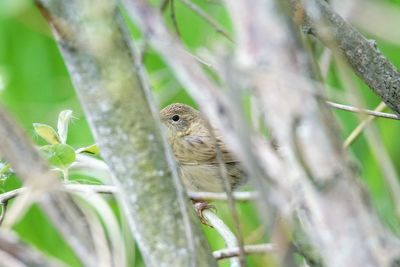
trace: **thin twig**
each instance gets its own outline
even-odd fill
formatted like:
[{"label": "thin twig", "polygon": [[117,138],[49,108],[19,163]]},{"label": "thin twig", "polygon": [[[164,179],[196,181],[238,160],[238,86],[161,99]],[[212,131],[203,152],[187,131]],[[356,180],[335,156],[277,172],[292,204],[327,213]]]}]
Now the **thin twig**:
[{"label": "thin twig", "polygon": [[179,38],[181,38],[181,35],[177,21],[175,9],[175,4],[174,0],[171,0],[169,1],[170,5],[171,12],[170,16],[171,14],[171,19],[175,29],[176,33]]},{"label": "thin twig", "polygon": [[[248,245],[244,245],[244,250],[245,254],[262,254],[274,252],[276,251],[276,249],[275,245],[268,243],[264,243],[266,244]],[[232,257],[235,257],[239,255],[239,248],[237,247],[233,247],[231,248],[227,248],[219,250],[213,252],[213,255],[215,259],[220,260]]]},{"label": "thin twig", "polygon": [[[373,121],[376,117],[375,117],[372,115],[371,115],[362,120],[361,122],[350,134],[346,139],[343,145],[344,148],[346,148],[350,146],[357,138],[363,131],[367,125]],[[380,111],[384,109],[386,106],[384,102],[381,102],[375,109],[373,112],[376,112],[381,113]]]},{"label": "thin twig", "polygon": [[356,113],[361,113],[369,115],[376,117],[386,118],[387,119],[400,120],[400,116],[393,114],[381,112],[378,110],[377,109],[373,110],[365,109],[342,104],[336,103],[330,101],[326,101],[326,102],[329,106],[334,108],[351,112]]},{"label": "thin twig", "polygon": [[117,189],[115,186],[107,185],[92,185],[74,184],[65,184],[66,189],[73,191],[79,191],[89,193],[111,194],[113,194],[117,193]]},{"label": "thin twig", "polygon": [[[193,200],[203,200],[222,201],[226,201],[228,196],[224,193],[204,192],[188,192],[189,197]],[[233,197],[235,201],[247,201],[256,200],[257,196],[257,192],[233,192]]]},{"label": "thin twig", "polygon": [[159,8],[162,14],[165,10],[166,10],[168,6],[169,0],[162,0],[162,1],[159,6]]},{"label": "thin twig", "polygon": [[[68,192],[76,192],[74,191],[90,193],[111,194],[116,194],[118,189],[114,186],[106,185],[98,185],[76,184],[64,184],[64,190]],[[228,198],[226,193],[202,192],[188,192],[189,197],[193,200],[198,201],[204,200],[217,201],[226,201]],[[20,188],[16,189],[0,194],[0,203],[4,203],[12,199],[25,192],[25,186]],[[234,200],[239,201],[249,201],[257,199],[257,194],[254,192],[234,192],[233,195]]]},{"label": "thin twig", "polygon": [[221,26],[217,20],[210,16],[203,10],[198,6],[196,4],[189,0],[179,0],[190,9],[201,17],[219,33],[233,43],[235,43],[233,39],[225,29]]},{"label": "thin twig", "polygon": [[212,64],[203,59],[196,55],[185,49],[184,51],[190,56],[194,58],[197,61],[203,65],[210,68],[214,67],[212,65]]}]

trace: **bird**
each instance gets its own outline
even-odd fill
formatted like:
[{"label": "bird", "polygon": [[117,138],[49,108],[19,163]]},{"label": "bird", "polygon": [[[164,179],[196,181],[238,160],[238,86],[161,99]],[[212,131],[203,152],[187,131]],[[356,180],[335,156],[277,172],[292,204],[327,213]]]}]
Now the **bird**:
[{"label": "bird", "polygon": [[[169,105],[160,111],[160,117],[161,121],[167,130],[167,139],[177,163],[181,179],[186,190],[189,191],[199,192],[203,191],[210,192],[225,192],[227,188],[224,185],[224,179],[227,178],[229,188],[227,190],[233,191],[247,180],[241,165],[237,158],[227,147],[221,136],[216,128],[211,126],[201,114],[199,111],[187,105],[180,103],[175,103]],[[216,210],[214,206],[203,200],[193,201],[195,210],[199,216],[200,222],[211,227],[203,216],[203,211],[206,209]],[[221,168],[221,164],[224,164],[225,168]]]},{"label": "bird", "polygon": [[[193,191],[198,192],[202,191],[211,192],[222,192],[226,191],[224,185],[224,174],[228,179],[228,183],[231,191],[237,188],[247,180],[241,164],[237,158],[226,145],[218,131],[215,127],[210,127],[210,125],[199,111],[185,104],[179,103],[175,103],[169,105],[160,111],[161,122],[166,126],[167,135],[167,139],[176,160],[182,181],[187,191]],[[221,166],[221,161],[223,162],[226,168],[225,175]],[[222,161],[218,158],[218,148],[222,156]]]}]

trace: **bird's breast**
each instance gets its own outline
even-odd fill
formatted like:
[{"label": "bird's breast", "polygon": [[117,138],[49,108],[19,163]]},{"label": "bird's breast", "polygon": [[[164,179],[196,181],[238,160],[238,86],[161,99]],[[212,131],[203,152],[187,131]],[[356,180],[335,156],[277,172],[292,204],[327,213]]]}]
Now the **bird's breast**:
[{"label": "bird's breast", "polygon": [[175,156],[178,162],[183,163],[207,163],[207,161],[212,161],[215,157],[215,153],[214,149],[201,138],[194,137],[188,136],[179,138],[172,143],[172,148]]},{"label": "bird's breast", "polygon": [[194,165],[180,164],[179,167],[181,173],[181,177],[186,189],[190,191],[224,192],[223,179],[228,179],[228,182],[231,187],[231,190],[233,190],[238,186],[244,182],[246,178],[239,164],[235,163],[226,164],[226,177],[220,176],[222,175],[220,166],[217,164],[209,164],[211,165],[202,164]]}]

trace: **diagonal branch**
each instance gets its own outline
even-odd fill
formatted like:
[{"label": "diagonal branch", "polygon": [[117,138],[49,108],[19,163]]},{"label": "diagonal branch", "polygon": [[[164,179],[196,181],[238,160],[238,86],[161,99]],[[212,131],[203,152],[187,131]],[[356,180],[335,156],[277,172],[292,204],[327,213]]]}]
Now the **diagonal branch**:
[{"label": "diagonal branch", "polygon": [[219,33],[232,43],[234,43],[233,39],[227,31],[219,24],[217,20],[216,20],[212,17],[206,12],[190,0],[180,0],[182,3],[190,9],[201,17],[209,24],[215,29],[215,31]]},{"label": "diagonal branch", "polygon": [[[378,49],[375,42],[367,39],[339,15],[335,13],[326,1],[322,0],[314,0],[308,5],[303,6],[301,0],[292,0],[294,8],[294,14],[306,14],[301,19],[305,30],[316,37],[326,46],[336,51],[338,49],[356,73],[386,104],[390,108],[397,114],[400,115],[400,73],[397,69]],[[314,6],[317,7],[322,19],[312,16]]]},{"label": "diagonal branch", "polygon": [[0,230],[0,265],[5,267],[18,266],[32,266],[55,267],[61,267],[66,265],[53,259],[46,257],[34,248],[27,245],[21,242],[15,235],[10,232],[4,230]]}]

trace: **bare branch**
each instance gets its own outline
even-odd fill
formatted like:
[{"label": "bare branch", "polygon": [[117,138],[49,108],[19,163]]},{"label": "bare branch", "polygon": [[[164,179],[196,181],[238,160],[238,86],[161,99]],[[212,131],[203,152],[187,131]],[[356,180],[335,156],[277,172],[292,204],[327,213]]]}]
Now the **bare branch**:
[{"label": "bare branch", "polygon": [[168,5],[170,0],[162,0],[159,5],[159,8],[162,13],[167,9]]},{"label": "bare branch", "polygon": [[[32,247],[22,243],[15,235],[10,232],[4,230],[0,230],[0,258],[1,266],[7,267],[26,266],[33,266],[54,267],[59,266],[57,267],[66,266],[63,264],[53,259],[47,257],[43,255],[38,251]],[[20,265],[15,265],[18,261]]]},{"label": "bare branch", "polygon": [[[359,77],[364,80],[369,87],[385,102],[388,107],[392,109],[395,113],[400,115],[400,73],[392,63],[388,61],[384,55],[377,49],[375,42],[367,39],[363,36],[353,27],[341,18],[338,14],[334,12],[326,1],[322,0],[318,0],[310,1],[315,4],[303,6],[300,0],[293,0],[295,8],[295,14],[305,14],[302,20],[305,28],[307,32],[314,35],[323,43],[335,51],[339,48],[343,57],[345,57]],[[322,19],[312,16],[314,7],[317,7]],[[327,22],[328,30],[324,27]]]},{"label": "bare branch", "polygon": [[330,106],[334,108],[351,112],[356,113],[360,113],[370,115],[376,117],[386,118],[387,119],[400,120],[400,116],[395,114],[391,114],[382,112],[379,111],[383,109],[377,110],[372,110],[360,108],[342,104],[336,103],[330,101],[326,101],[326,103]]},{"label": "bare branch", "polygon": [[194,3],[190,0],[179,0],[190,9],[201,17],[209,24],[219,33],[233,43],[235,43],[233,39],[225,29],[219,24],[217,20],[216,20]]},{"label": "bare branch", "polygon": [[[222,201],[226,201],[228,196],[224,193],[204,192],[188,192],[189,197],[193,200],[199,200]],[[258,196],[256,192],[232,192],[234,201],[252,201],[256,200]]]},{"label": "bare branch", "polygon": [[[272,244],[268,243],[264,244],[250,245],[244,245],[244,250],[245,254],[264,254],[274,252],[276,251],[276,246]],[[232,248],[227,248],[219,250],[213,252],[213,256],[218,260],[220,260],[228,258],[235,257],[239,255],[239,248],[237,247],[230,247]]]},{"label": "bare branch", "polygon": [[[365,113],[367,112],[364,113],[371,115],[362,120],[360,124],[354,129],[346,139],[344,142],[343,147],[346,148],[350,146],[370,123],[378,116],[375,116],[369,113]],[[375,109],[375,110],[371,112],[376,114],[379,113],[383,113],[379,111],[382,111],[386,106],[382,101]],[[387,114],[390,115],[392,114]]]},{"label": "bare branch", "polygon": [[179,28],[179,27],[176,16],[175,4],[174,0],[169,0],[170,5],[171,19],[175,29],[176,33],[179,39],[180,37],[181,39],[181,34]]},{"label": "bare branch", "polygon": [[[98,185],[76,184],[64,184],[63,188],[67,192],[97,193],[100,194],[118,194],[117,187],[110,185]],[[223,193],[205,192],[188,192],[188,196],[195,201],[202,201],[206,200],[211,201],[226,201],[228,198],[227,194]],[[258,196],[256,192],[233,192],[233,197],[235,201],[243,202],[256,200]],[[0,194],[0,204],[5,203],[23,193],[27,190],[23,187],[17,189],[11,190],[7,192]]]}]

